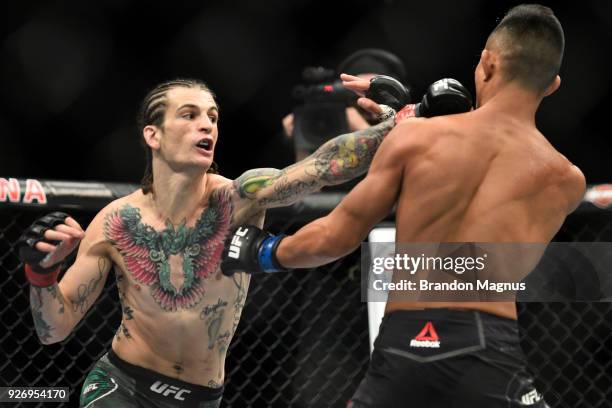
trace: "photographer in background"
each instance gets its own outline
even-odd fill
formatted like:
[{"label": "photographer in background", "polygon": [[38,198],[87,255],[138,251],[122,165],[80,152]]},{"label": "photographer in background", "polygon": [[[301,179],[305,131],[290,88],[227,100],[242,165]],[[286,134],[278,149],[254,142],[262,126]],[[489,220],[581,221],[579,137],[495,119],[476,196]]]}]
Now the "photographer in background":
[{"label": "photographer in background", "polygon": [[[302,74],[303,83],[295,86],[292,93],[298,105],[282,120],[284,136],[293,143],[296,163],[308,156],[327,140],[324,136],[330,137],[335,134],[341,134],[368,128],[372,117],[357,105],[355,93],[344,88],[338,76],[343,72],[369,80],[376,75],[389,75],[404,83],[406,73],[404,65],[398,57],[382,49],[360,49],[344,59],[335,70],[321,67],[306,67]],[[314,317],[316,308],[308,308],[300,315],[301,327],[308,328],[301,333],[299,344],[292,352],[294,363],[310,360],[317,361],[319,373],[337,372],[335,376],[325,378],[326,388],[340,390],[357,387],[361,371],[350,372],[345,370],[338,372],[337,362],[346,357],[346,351],[333,346],[337,336],[344,336],[345,325],[341,322],[332,322]],[[320,290],[324,282],[332,276],[333,268],[325,267],[299,281],[305,292],[317,294],[312,304],[321,304],[327,300],[322,297],[326,293]],[[305,370],[297,370],[292,384],[300,384],[300,392],[304,401],[320,401],[321,395],[320,381],[309,378]],[[355,298],[350,292],[355,286],[348,284],[340,284],[335,289],[336,293],[347,298]],[[339,274],[330,279],[340,279],[353,260],[345,263],[339,264]],[[348,182],[334,188],[348,191],[353,184]],[[295,317],[287,315],[287,320]]]},{"label": "photographer in background", "polygon": [[293,97],[301,102],[297,107],[282,120],[284,135],[293,140],[296,161],[300,161],[316,150],[320,145],[327,141],[322,135],[333,135],[365,129],[375,122],[371,114],[358,107],[355,94],[343,87],[338,77],[341,72],[369,79],[376,75],[386,75],[391,76],[403,82],[406,74],[404,64],[396,55],[381,49],[363,49],[355,52],[340,63],[336,71],[320,67],[306,67],[302,74],[305,84],[294,87],[293,92]]}]

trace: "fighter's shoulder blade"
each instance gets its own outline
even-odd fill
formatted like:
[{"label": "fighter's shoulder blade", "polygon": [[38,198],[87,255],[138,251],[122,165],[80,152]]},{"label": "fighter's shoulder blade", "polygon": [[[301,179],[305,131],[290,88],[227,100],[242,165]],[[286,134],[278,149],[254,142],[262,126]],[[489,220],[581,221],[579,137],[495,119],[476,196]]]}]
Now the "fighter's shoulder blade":
[{"label": "fighter's shoulder blade", "polygon": [[444,126],[430,119],[418,118],[411,118],[411,119],[400,122],[388,135],[383,142],[383,145],[391,146],[403,153],[418,153],[430,148],[440,135],[444,135]]}]

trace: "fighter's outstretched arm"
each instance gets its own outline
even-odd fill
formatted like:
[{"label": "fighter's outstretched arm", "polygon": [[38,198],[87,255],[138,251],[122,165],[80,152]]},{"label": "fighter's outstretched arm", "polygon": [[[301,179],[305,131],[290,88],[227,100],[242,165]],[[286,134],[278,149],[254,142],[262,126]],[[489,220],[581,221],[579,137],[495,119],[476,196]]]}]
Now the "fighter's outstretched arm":
[{"label": "fighter's outstretched arm", "polygon": [[366,172],[377,149],[385,136],[394,127],[393,112],[388,106],[385,111],[382,106],[363,96],[370,86],[370,81],[359,77],[342,74],[343,85],[360,96],[357,102],[364,109],[381,118],[381,123],[372,127],[338,136],[328,141],[321,146],[310,156],[284,169],[265,168],[249,170],[234,181],[234,188],[243,205],[251,210],[260,211],[269,208],[290,205],[310,193],[320,190],[323,186],[339,184],[359,176]]},{"label": "fighter's outstretched arm", "polygon": [[373,226],[388,214],[397,200],[401,189],[405,162],[418,151],[413,142],[403,134],[412,124],[404,123],[390,133],[382,144],[373,161],[366,178],[357,185],[329,215],[309,223],[291,236],[273,236],[253,226],[242,226],[233,232],[222,265],[223,271],[227,276],[239,271],[246,271],[251,273],[280,271],[289,268],[299,268],[314,267],[330,262],[347,254],[357,247]]},{"label": "fighter's outstretched arm", "polygon": [[382,144],[373,161],[366,178],[355,187],[330,214],[304,226],[293,235],[285,237],[277,248],[276,257],[281,266],[288,268],[308,268],[323,265],[346,255],[357,248],[373,227],[390,212],[397,200],[402,184],[404,163],[410,153],[410,143],[404,136],[402,131],[392,131]]},{"label": "fighter's outstretched arm", "polygon": [[234,187],[240,198],[260,210],[268,208],[290,205],[306,195],[320,190],[323,186],[339,184],[352,179],[366,172],[375,153],[386,135],[394,127],[394,119],[390,118],[376,125],[366,129],[341,135],[330,140],[321,146],[311,155],[301,161],[281,170],[269,168],[255,169],[247,171],[234,181]]}]

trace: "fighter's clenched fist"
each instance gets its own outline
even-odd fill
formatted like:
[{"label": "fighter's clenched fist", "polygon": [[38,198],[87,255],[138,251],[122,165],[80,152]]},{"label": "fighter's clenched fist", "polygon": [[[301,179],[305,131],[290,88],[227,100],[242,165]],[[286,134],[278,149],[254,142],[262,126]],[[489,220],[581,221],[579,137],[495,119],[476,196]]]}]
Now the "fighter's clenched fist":
[{"label": "fighter's clenched fist", "polygon": [[22,234],[17,243],[18,255],[21,261],[25,263],[25,270],[26,276],[32,285],[45,287],[55,284],[61,262],[77,248],[84,235],[84,232],[78,222],[68,215],[61,212],[54,212],[38,219]]}]

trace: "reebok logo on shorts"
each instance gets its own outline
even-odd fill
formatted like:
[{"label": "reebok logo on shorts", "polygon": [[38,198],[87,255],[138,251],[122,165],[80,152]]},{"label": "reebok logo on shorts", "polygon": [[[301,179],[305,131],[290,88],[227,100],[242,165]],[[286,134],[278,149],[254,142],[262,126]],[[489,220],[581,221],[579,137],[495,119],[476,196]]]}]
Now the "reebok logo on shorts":
[{"label": "reebok logo on shorts", "polygon": [[410,343],[410,347],[421,348],[440,348],[440,341],[432,322],[428,321],[424,327]]}]

